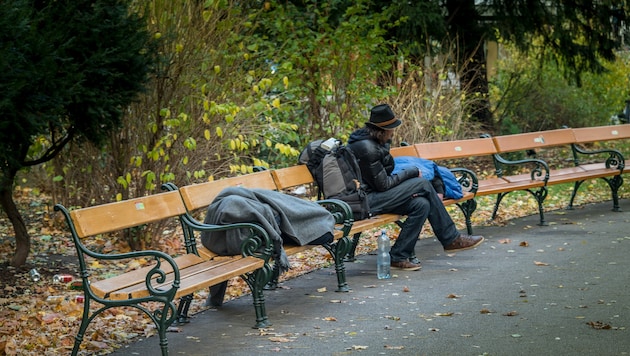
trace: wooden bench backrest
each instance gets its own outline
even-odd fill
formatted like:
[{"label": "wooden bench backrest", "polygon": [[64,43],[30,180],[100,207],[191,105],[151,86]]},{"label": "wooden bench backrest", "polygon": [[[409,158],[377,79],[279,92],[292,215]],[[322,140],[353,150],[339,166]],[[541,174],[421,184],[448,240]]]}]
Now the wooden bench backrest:
[{"label": "wooden bench backrest", "polygon": [[178,191],[154,194],[149,196],[136,198],[127,200],[74,210],[69,213],[71,217],[78,236],[82,238],[109,232],[117,231],[136,226],[172,217],[176,217],[187,212],[184,206]]},{"label": "wooden bench backrest", "polygon": [[264,171],[256,172],[240,176],[233,177],[202,183],[189,185],[178,188],[187,210],[192,211],[202,208],[207,208],[222,190],[229,187],[257,188],[275,190],[276,186],[269,170]]},{"label": "wooden bench backrest", "polygon": [[569,145],[575,142],[575,137],[572,130],[567,128],[568,129],[561,129],[509,135],[499,136],[493,137],[496,147],[499,152],[510,152],[541,148],[565,145]]},{"label": "wooden bench backrest", "polygon": [[277,189],[281,190],[302,185],[314,183],[314,179],[311,174],[306,165],[302,164],[298,165],[285,168],[276,169],[271,171],[271,174],[274,180]]},{"label": "wooden bench backrest", "polygon": [[412,145],[408,145],[410,146],[406,146],[394,147],[390,149],[390,154],[394,157],[409,156],[413,157],[417,157],[417,152],[414,146]]},{"label": "wooden bench backrest", "polygon": [[455,159],[464,157],[492,155],[497,152],[492,139],[490,138],[479,138],[473,139],[425,143],[414,144],[414,147],[419,157],[430,160]]},{"label": "wooden bench backrest", "polygon": [[577,143],[585,143],[601,141],[605,141],[623,139],[630,139],[630,125],[625,125],[615,125],[594,127],[576,128],[572,128]]}]

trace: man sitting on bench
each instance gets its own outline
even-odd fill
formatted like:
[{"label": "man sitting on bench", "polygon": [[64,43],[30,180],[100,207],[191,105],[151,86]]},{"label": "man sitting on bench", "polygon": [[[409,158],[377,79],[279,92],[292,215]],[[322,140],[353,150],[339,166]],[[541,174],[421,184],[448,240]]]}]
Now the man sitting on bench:
[{"label": "man sitting on bench", "polygon": [[358,160],[362,176],[368,195],[368,202],[371,214],[393,213],[407,216],[399,235],[390,252],[392,268],[407,270],[421,270],[421,262],[415,258],[414,249],[424,222],[428,219],[436,236],[447,252],[455,252],[473,248],[481,244],[485,238],[481,236],[469,236],[459,232],[430,181],[423,178],[417,167],[411,167],[394,174],[394,160],[389,151],[394,129],[402,124],[401,120],[396,118],[391,108],[385,103],[372,108],[370,118],[364,127],[353,132],[349,138],[348,145]]}]

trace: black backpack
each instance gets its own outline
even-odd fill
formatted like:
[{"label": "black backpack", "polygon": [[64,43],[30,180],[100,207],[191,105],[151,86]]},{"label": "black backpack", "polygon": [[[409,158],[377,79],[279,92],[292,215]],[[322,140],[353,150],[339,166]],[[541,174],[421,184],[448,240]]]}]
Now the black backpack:
[{"label": "black backpack", "polygon": [[307,166],[318,186],[320,198],[329,199],[337,199],[345,201],[351,207],[355,220],[360,220],[370,217],[369,208],[366,193],[362,185],[361,172],[357,161],[353,153],[348,147],[341,145],[340,141],[332,139],[330,140],[317,140],[310,143],[302,151],[299,157],[299,163]]}]

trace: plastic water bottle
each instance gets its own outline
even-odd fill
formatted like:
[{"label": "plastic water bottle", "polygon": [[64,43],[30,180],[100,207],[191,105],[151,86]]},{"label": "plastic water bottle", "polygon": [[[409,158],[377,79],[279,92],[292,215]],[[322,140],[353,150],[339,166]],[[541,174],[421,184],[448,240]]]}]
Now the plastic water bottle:
[{"label": "plastic water bottle", "polygon": [[377,262],[377,279],[387,279],[391,278],[390,267],[391,258],[389,253],[390,249],[390,240],[385,229],[383,229],[378,239]]}]

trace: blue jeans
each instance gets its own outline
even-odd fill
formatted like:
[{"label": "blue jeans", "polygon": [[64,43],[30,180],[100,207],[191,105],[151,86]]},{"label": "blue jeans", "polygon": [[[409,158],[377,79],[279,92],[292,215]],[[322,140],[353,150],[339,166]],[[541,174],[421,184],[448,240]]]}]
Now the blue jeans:
[{"label": "blue jeans", "polygon": [[407,217],[403,224],[399,235],[390,252],[392,262],[398,262],[406,260],[414,254],[415,246],[424,223],[428,219],[437,238],[444,247],[450,245],[460,234],[451,218],[430,182],[423,178],[419,177],[406,180],[397,186],[383,192],[368,192],[368,199],[370,210],[373,214],[390,213],[406,215]]}]

